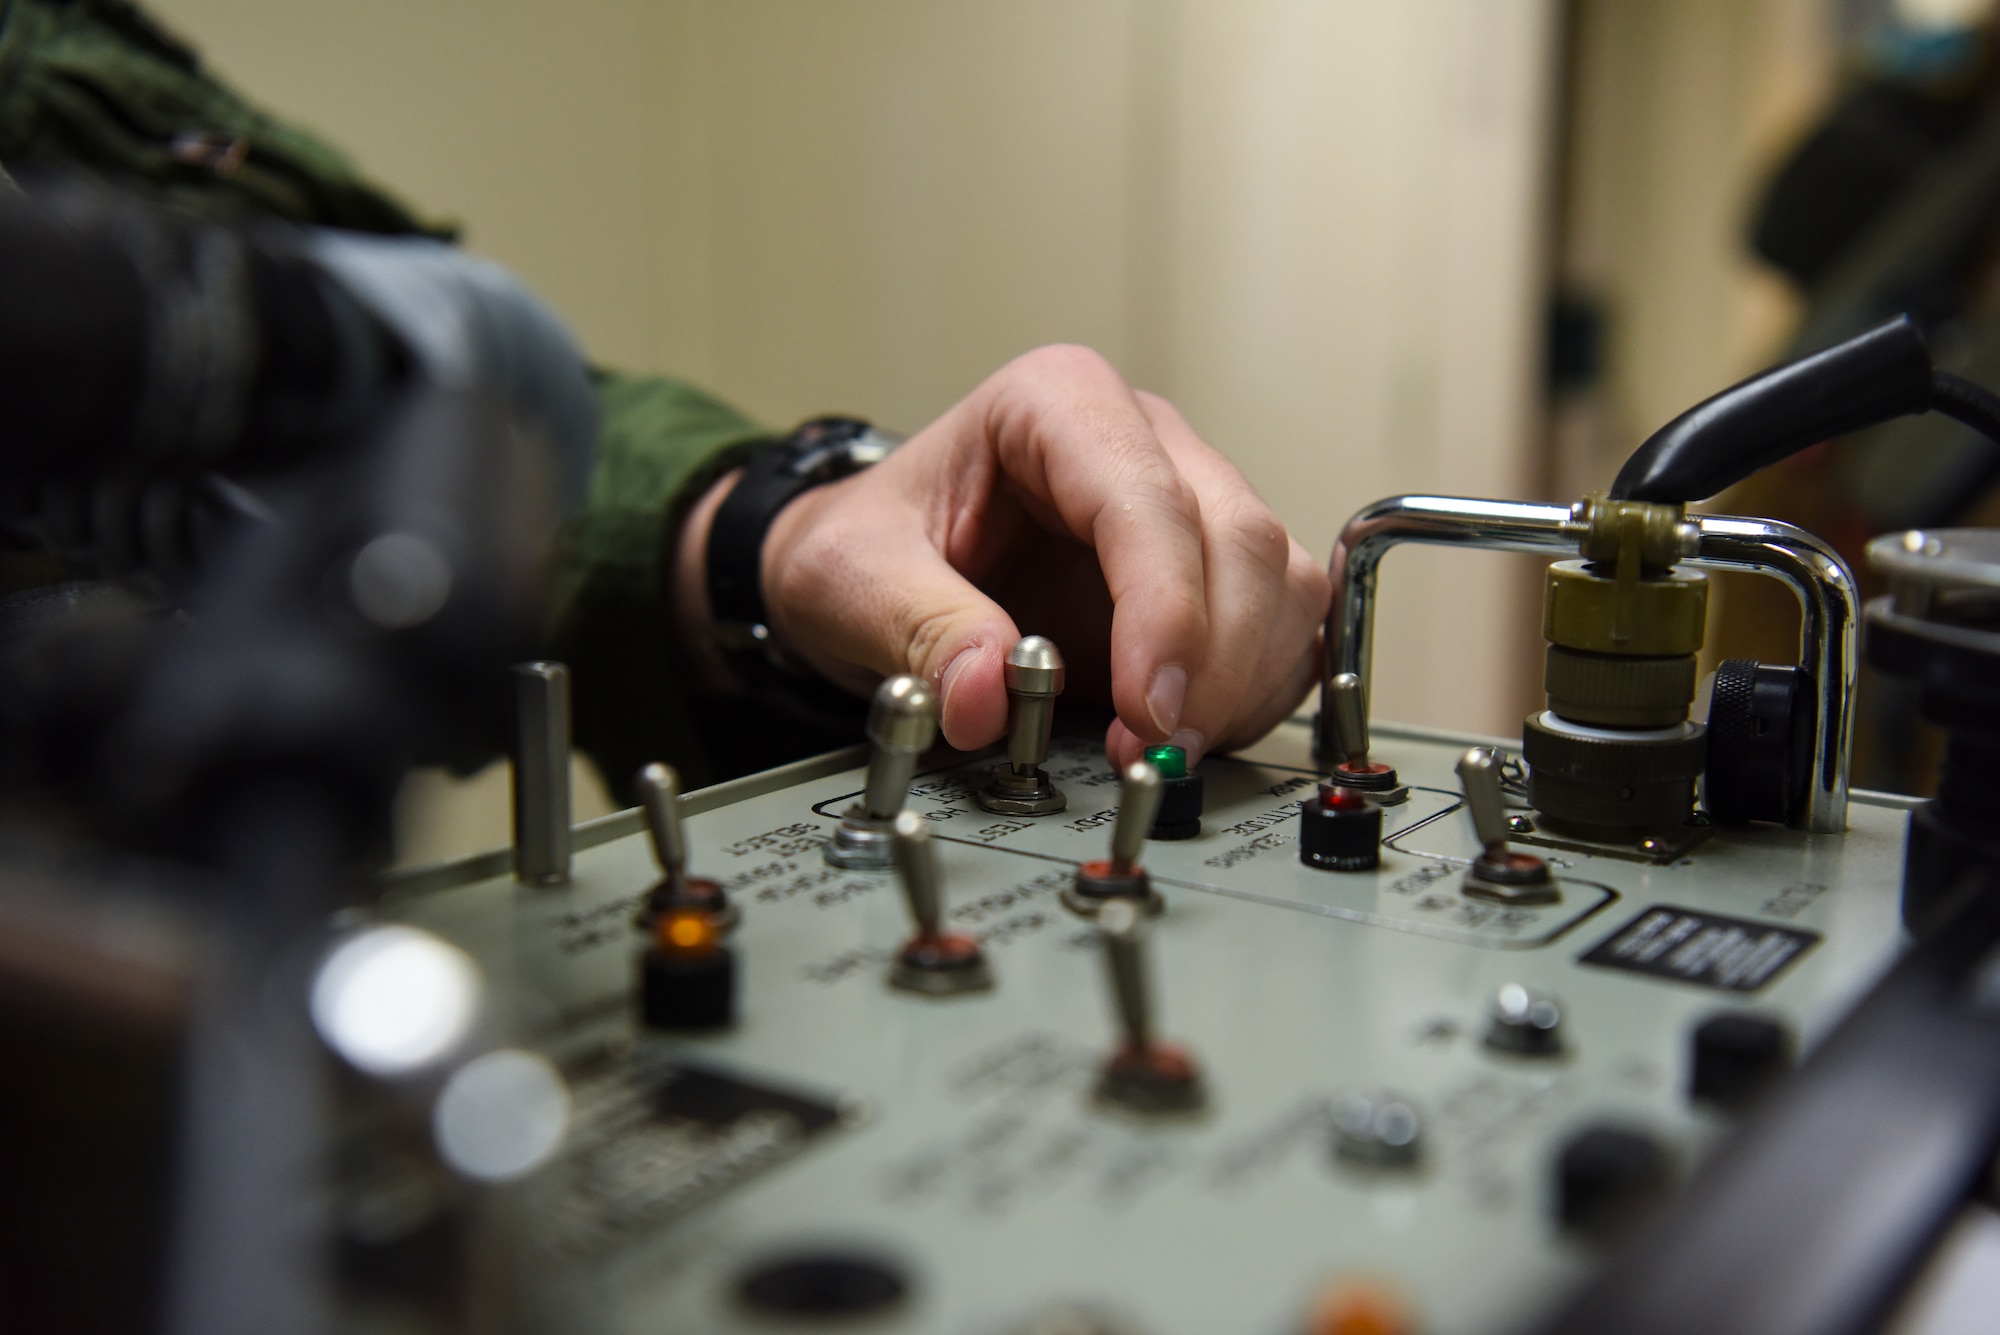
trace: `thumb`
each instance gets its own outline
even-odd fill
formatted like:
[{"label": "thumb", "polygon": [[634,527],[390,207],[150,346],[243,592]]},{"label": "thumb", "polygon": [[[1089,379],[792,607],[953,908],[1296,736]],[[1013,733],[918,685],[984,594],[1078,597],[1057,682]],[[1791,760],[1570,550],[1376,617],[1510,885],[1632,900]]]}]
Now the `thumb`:
[{"label": "thumb", "polygon": [[929,682],[938,693],[940,726],[948,743],[962,750],[976,749],[998,739],[1007,729],[1008,705],[1003,676],[1004,657],[1021,635],[1009,614],[950,565],[914,522],[899,522],[850,503],[859,498],[838,496],[845,483],[800,498],[833,504],[786,506],[767,541],[764,580],[773,629],[815,668],[837,682],[909,672]]}]

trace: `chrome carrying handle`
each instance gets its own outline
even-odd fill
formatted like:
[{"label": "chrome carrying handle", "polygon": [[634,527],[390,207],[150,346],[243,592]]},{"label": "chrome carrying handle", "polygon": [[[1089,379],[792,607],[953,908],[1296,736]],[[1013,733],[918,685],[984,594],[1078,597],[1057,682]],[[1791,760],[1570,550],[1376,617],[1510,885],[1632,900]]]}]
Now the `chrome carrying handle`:
[{"label": "chrome carrying handle", "polygon": [[[1799,600],[1802,615],[1799,666],[1812,680],[1816,703],[1809,792],[1794,826],[1815,832],[1840,832],[1846,829],[1852,733],[1852,700],[1858,665],[1859,606],[1853,575],[1836,552],[1812,534],[1778,520],[1702,515],[1690,517],[1694,537],[1683,563],[1700,569],[1757,572],[1786,584]],[[1560,505],[1406,494],[1380,501],[1355,514],[1337,539],[1328,571],[1335,595],[1325,627],[1327,649],[1317,744],[1322,759],[1335,754],[1328,687],[1334,675],[1350,671],[1368,682],[1371,667],[1377,568],[1388,550],[1405,542],[1574,557],[1585,530],[1574,510]]]}]

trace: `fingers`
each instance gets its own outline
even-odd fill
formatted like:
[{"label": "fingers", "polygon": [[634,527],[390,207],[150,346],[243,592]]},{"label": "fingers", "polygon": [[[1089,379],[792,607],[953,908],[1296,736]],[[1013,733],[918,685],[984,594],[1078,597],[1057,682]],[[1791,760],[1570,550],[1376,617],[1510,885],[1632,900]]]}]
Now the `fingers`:
[{"label": "fingers", "polygon": [[1212,641],[1204,563],[1201,501],[1166,449],[1137,396],[1102,358],[1081,348],[1048,348],[1018,359],[982,388],[988,398],[980,427],[996,449],[1001,468],[1038,520],[1094,548],[1114,606],[1110,638],[1112,701],[1120,717],[1147,735],[1162,739],[1180,729],[1189,683],[1201,672]]},{"label": "fingers", "polygon": [[[1317,564],[1287,533],[1277,517],[1236,468],[1198,437],[1174,406],[1154,395],[1137,396],[1169,457],[1200,499],[1209,639],[1200,670],[1190,680],[1183,719],[1170,739],[1196,760],[1210,748],[1242,743],[1262,734],[1293,710],[1314,679],[1315,647],[1331,593]],[[1115,760],[1158,738],[1128,725],[1129,738],[1115,732],[1106,739]]]},{"label": "fingers", "polygon": [[[1238,471],[1205,443],[1166,401],[1132,391],[1103,359],[1081,348],[1048,348],[1016,360],[873,470],[803,495],[779,513],[764,547],[764,588],[775,631],[829,678],[860,691],[884,674],[911,670],[938,685],[945,739],[962,749],[984,745],[1003,734],[1008,716],[1001,661],[1022,630],[1074,637],[1081,657],[1099,661],[1108,594],[1110,696],[1119,718],[1106,736],[1112,759],[1128,763],[1147,744],[1173,740],[1198,761],[1207,750],[1258,736],[1293,709],[1316,675],[1314,643],[1330,597],[1327,580]],[[981,584],[1035,622],[1021,627]]]},{"label": "fingers", "polygon": [[[1244,694],[1225,727],[1205,739],[1201,747],[1190,746],[1192,730],[1176,735],[1168,740],[1188,748],[1191,764],[1210,751],[1226,751],[1256,740],[1290,716],[1322,678],[1323,648],[1318,632],[1324,618],[1306,624],[1294,617],[1292,632],[1272,634],[1253,674],[1254,685]],[[1122,767],[1142,757],[1145,748],[1159,739],[1138,737],[1122,720],[1115,720],[1106,731],[1106,754],[1115,766]],[[1298,568],[1293,581],[1299,606],[1312,606],[1310,589],[1318,568],[1304,549],[1294,545]]]},{"label": "fingers", "polygon": [[1210,645],[1190,683],[1182,719],[1170,738],[1196,759],[1230,729],[1261,664],[1265,639],[1281,611],[1289,540],[1283,528],[1237,470],[1199,440],[1177,412],[1160,399],[1144,404],[1150,420],[1180,471],[1201,498],[1204,579],[1208,604]]}]

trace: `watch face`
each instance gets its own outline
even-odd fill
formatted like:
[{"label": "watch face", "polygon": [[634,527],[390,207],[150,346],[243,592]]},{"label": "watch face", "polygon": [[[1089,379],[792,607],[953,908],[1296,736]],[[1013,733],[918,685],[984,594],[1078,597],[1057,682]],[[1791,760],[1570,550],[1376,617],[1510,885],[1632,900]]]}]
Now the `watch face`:
[{"label": "watch face", "polygon": [[885,459],[900,441],[871,428],[858,435],[810,446],[796,455],[790,470],[796,476],[816,484],[842,478]]},{"label": "watch face", "polygon": [[856,468],[871,466],[886,459],[900,441],[893,441],[881,433],[871,430],[868,434],[852,442],[849,449],[849,456]]}]

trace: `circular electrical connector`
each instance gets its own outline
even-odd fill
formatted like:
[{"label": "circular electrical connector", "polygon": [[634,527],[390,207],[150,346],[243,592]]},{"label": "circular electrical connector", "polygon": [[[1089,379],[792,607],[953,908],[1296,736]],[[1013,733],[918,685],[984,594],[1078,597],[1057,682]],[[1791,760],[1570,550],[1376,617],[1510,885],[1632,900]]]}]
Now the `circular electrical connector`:
[{"label": "circular electrical connector", "polygon": [[1602,729],[1570,723],[1549,712],[1539,712],[1524,720],[1522,755],[1530,767],[1529,800],[1553,824],[1615,833],[1680,825],[1693,814],[1695,782],[1707,758],[1706,730],[1701,724],[1683,723],[1671,728],[1635,730]]},{"label": "circular electrical connector", "polygon": [[1728,825],[1753,821],[1786,822],[1803,798],[1809,775],[1814,703],[1810,682],[1797,667],[1733,659],[1720,663],[1715,674],[1708,720],[1708,755],[1703,784],[1704,807],[1713,818]]}]

